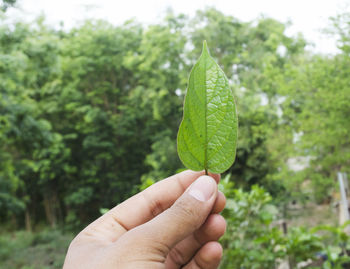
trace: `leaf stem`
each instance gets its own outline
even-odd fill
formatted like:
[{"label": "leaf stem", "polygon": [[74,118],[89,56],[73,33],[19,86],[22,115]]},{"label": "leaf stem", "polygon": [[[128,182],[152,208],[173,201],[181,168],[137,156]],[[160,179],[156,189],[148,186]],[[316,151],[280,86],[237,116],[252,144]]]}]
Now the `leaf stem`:
[{"label": "leaf stem", "polygon": [[208,175],[208,171],[206,167],[205,170],[205,175]]}]

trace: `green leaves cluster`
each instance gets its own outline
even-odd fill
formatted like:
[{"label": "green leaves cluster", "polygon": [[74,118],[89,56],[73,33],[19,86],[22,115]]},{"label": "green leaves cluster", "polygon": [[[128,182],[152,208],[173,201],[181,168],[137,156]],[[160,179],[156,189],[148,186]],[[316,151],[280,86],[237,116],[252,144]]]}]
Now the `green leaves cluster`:
[{"label": "green leaves cluster", "polygon": [[[26,222],[28,228],[38,222],[45,220],[53,226],[63,222],[74,227],[98,217],[100,207],[109,208],[127,198],[140,182],[140,177],[151,170],[151,158],[146,156],[169,139],[174,139],[177,134],[171,132],[179,124],[170,119],[180,116],[181,99],[174,92],[182,85],[178,70],[181,62],[177,56],[170,66],[162,67],[173,57],[183,51],[184,42],[178,31],[171,34],[168,26],[155,26],[146,32],[139,24],[131,22],[119,27],[115,27],[105,22],[87,22],[82,26],[69,32],[54,31],[39,20],[33,28],[26,24],[8,25],[6,21],[2,22],[0,58],[0,141],[0,185],[5,187],[0,190],[1,218],[15,220],[20,228]],[[175,162],[167,166],[173,174],[180,165],[174,148]],[[154,49],[154,42],[163,44],[157,51],[157,57],[149,57]]]},{"label": "green leaves cluster", "polygon": [[[284,234],[278,222],[281,213],[273,203],[273,199],[270,194],[260,187],[256,185],[252,186],[250,192],[235,188],[230,180],[228,175],[221,180],[219,187],[225,194],[228,198],[227,205],[223,213],[227,222],[227,232],[221,240],[224,250],[223,260],[221,264],[221,268],[258,268],[267,269],[280,267],[282,262],[288,262],[291,268],[297,268],[301,262],[310,261],[315,268],[342,268],[347,265],[350,259],[348,255],[345,251],[350,242],[350,236],[343,230],[349,222],[339,227],[335,227],[327,225],[320,225],[312,228],[302,227],[288,227],[288,233]],[[327,261],[323,262],[319,256],[320,252],[328,257]]]}]

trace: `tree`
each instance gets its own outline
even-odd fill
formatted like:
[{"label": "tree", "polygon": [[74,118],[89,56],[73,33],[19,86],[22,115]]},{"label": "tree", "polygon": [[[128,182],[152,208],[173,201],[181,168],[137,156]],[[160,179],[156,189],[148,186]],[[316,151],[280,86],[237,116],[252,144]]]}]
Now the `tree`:
[{"label": "tree", "polygon": [[16,0],[2,0],[0,4],[0,9],[5,12],[6,12],[7,9],[12,6],[18,1]]}]

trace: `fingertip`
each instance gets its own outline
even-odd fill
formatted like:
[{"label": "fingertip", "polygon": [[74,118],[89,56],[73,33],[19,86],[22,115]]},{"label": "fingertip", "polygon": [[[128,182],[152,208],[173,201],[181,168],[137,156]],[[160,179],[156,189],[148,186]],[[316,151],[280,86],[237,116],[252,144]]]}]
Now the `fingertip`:
[{"label": "fingertip", "polygon": [[227,225],[226,221],[224,217],[218,214],[214,214],[210,215],[212,223],[213,226],[214,224],[218,231],[218,236],[220,237],[225,233]]},{"label": "fingertip", "polygon": [[209,177],[210,175],[213,179],[214,177],[214,179],[216,182],[218,184],[221,178],[221,175],[219,174],[217,174],[209,172]]},{"label": "fingertip", "polygon": [[207,243],[199,250],[194,259],[195,259],[197,264],[206,268],[212,268],[219,265],[220,262],[223,255],[223,249],[221,245],[221,244],[216,241],[212,241]]},{"label": "fingertip", "polygon": [[217,185],[215,182],[212,177],[206,175],[202,175],[194,181],[191,185],[188,190],[188,194],[200,201],[205,202],[210,200],[211,198],[212,202],[212,206],[213,206],[216,200],[217,190]]},{"label": "fingertip", "polygon": [[212,260],[215,260],[220,261],[223,255],[223,249],[220,243],[215,241],[214,241],[207,243],[208,252],[211,253],[208,255],[212,257]]},{"label": "fingertip", "polygon": [[178,173],[177,175],[185,178],[191,177],[190,178],[194,177],[196,178],[202,175],[203,174],[202,171],[195,171],[191,170],[187,169],[189,170],[185,170]]},{"label": "fingertip", "polygon": [[226,203],[226,198],[224,194],[220,191],[218,191],[217,197],[213,208],[212,211],[212,213],[218,213],[222,212],[225,207]]},{"label": "fingertip", "polygon": [[[199,177],[206,174],[204,170],[200,171],[196,171],[188,169],[189,170],[185,170],[177,174],[185,177],[191,177],[196,176],[194,177]],[[209,176],[213,178],[216,182],[218,184],[221,178],[221,174],[217,173],[215,173],[209,172],[208,175]]]},{"label": "fingertip", "polygon": [[217,240],[222,236],[223,236],[226,230],[226,222],[224,218],[221,215],[217,214],[211,214],[203,225],[199,231],[200,232],[202,232],[202,235],[201,235],[204,239],[207,238],[211,241],[213,240]]}]

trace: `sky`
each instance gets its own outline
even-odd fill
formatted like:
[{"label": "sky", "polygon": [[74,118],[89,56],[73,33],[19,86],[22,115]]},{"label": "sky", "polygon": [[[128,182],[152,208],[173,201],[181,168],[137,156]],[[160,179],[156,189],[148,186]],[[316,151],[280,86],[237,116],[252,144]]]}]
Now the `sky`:
[{"label": "sky", "polygon": [[58,26],[60,22],[64,22],[64,27],[68,29],[87,18],[102,18],[107,20],[114,24],[120,24],[129,19],[134,18],[139,22],[148,24],[160,22],[167,9],[171,8],[176,14],[183,13],[193,16],[198,9],[202,9],[206,7],[214,7],[219,10],[228,15],[232,15],[245,22],[254,20],[263,15],[274,18],[282,22],[292,21],[292,25],[286,31],[286,35],[295,35],[300,31],[307,40],[313,44],[308,48],[313,51],[328,54],[333,54],[337,52],[336,43],[335,39],[322,33],[322,29],[326,28],[330,25],[329,18],[349,9],[350,4],[350,0],[239,0],[128,0],[18,0],[18,9],[11,8],[8,13],[11,18],[21,18],[29,21],[41,14],[45,14],[47,22],[53,25]]}]

